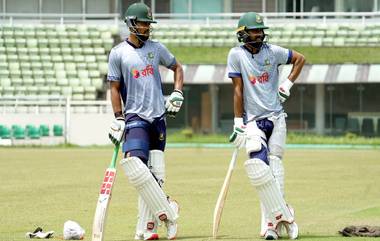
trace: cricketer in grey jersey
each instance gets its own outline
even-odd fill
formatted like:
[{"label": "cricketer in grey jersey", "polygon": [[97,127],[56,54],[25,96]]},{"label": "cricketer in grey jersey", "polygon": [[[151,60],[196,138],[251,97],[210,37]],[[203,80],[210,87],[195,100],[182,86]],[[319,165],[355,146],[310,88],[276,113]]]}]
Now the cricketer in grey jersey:
[{"label": "cricketer in grey jersey", "polygon": [[292,51],[272,44],[264,44],[260,52],[252,56],[252,53],[243,46],[240,46],[232,48],[229,53],[227,63],[227,70],[229,78],[236,77],[241,77],[243,81],[244,110],[248,121],[262,119],[270,116],[274,114],[278,114],[283,111],[279,98],[277,98],[277,92],[279,84],[279,75],[278,66],[282,64],[289,64],[292,58]]},{"label": "cricketer in grey jersey", "polygon": [[165,46],[160,43],[155,41],[147,40],[141,48],[135,48],[126,40],[113,48],[110,53],[109,58],[109,64],[108,81],[121,81],[122,89],[125,93],[122,94],[124,105],[124,114],[132,113],[136,114],[142,118],[151,122],[156,118],[162,116],[165,112],[165,107],[162,89],[161,77],[159,71],[159,65],[163,65],[170,69],[176,64],[176,59],[168,50]]},{"label": "cricketer in grey jersey", "polygon": [[[285,146],[286,134],[286,115],[281,104],[290,97],[290,89],[301,71],[305,61],[303,54],[264,42],[267,34],[263,31],[268,28],[260,15],[254,12],[249,12],[242,15],[239,21],[237,31],[237,39],[244,44],[239,47],[232,48],[228,56],[228,76],[232,79],[234,95],[234,121],[233,132],[229,140],[238,148],[245,147],[248,158],[244,163],[248,178],[259,194],[262,210],[260,235],[267,240],[276,240],[285,233],[281,232],[285,229],[290,240],[298,238],[298,226],[295,221],[294,210],[286,201],[284,197],[284,170],[282,162],[282,158]],[[292,64],[293,68],[287,79],[279,80],[278,66],[282,64]]]},{"label": "cricketer in grey jersey", "polygon": [[[164,155],[166,140],[166,116],[174,117],[180,109],[184,100],[182,91],[183,83],[183,71],[182,66],[168,50],[165,46],[158,42],[149,40],[152,28],[151,24],[155,23],[149,6],[139,2],[129,6],[125,14],[125,22],[130,33],[127,39],[113,48],[110,53],[108,80],[110,81],[111,101],[115,118],[110,125],[109,137],[114,144],[118,145],[123,141],[122,148],[124,155],[121,165],[132,186],[136,188],[138,195],[138,216],[135,235],[135,240],[155,240],[159,238],[157,230],[160,222],[164,222],[167,232],[167,239],[171,240],[177,237],[177,223],[179,206],[177,202],[169,198],[162,188],[165,182],[165,160]],[[172,93],[164,101],[161,79],[159,71],[159,64],[169,68],[174,76],[174,87]],[[124,105],[124,111],[122,107],[122,101]]]}]

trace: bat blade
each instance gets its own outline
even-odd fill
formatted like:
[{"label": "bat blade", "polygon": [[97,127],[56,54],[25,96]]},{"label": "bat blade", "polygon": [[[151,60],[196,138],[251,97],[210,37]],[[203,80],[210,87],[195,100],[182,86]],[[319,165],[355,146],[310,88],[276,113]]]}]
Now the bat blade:
[{"label": "bat blade", "polygon": [[92,237],[92,241],[103,241],[105,225],[106,223],[107,213],[108,207],[110,203],[112,195],[112,188],[115,181],[116,175],[116,168],[107,168],[104,177],[103,182],[101,186],[97,204],[94,218],[93,227]]},{"label": "bat blade", "polygon": [[228,192],[231,180],[232,175],[236,162],[237,155],[238,151],[236,148],[235,150],[232,157],[225,179],[220,192],[215,206],[213,218],[213,238],[215,239],[217,238],[217,234],[221,220],[222,213],[223,211],[224,205]]}]

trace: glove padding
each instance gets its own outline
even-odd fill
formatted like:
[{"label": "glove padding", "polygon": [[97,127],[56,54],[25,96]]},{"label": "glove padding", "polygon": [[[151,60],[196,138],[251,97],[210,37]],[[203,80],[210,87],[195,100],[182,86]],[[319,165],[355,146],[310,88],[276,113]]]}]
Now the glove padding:
[{"label": "glove padding", "polygon": [[110,127],[109,136],[110,140],[116,145],[120,144],[122,138],[124,134],[125,128],[125,120],[123,116],[122,116],[115,118],[112,122]]},{"label": "glove padding", "polygon": [[346,227],[342,230],[338,232],[343,236],[348,237],[380,237],[380,227],[378,226],[349,226],[347,227]]},{"label": "glove padding", "polygon": [[234,118],[234,121],[233,132],[230,136],[229,141],[239,149],[243,147],[245,147],[244,146],[246,142],[246,127],[243,122],[243,118]]},{"label": "glove padding", "polygon": [[283,103],[289,98],[290,94],[290,90],[293,85],[293,82],[288,79],[286,79],[279,87],[278,91],[278,95],[281,103]]},{"label": "glove padding", "polygon": [[183,94],[182,91],[175,89],[168,98],[165,103],[166,113],[171,117],[175,117],[175,116],[179,111],[181,107],[184,100]]}]

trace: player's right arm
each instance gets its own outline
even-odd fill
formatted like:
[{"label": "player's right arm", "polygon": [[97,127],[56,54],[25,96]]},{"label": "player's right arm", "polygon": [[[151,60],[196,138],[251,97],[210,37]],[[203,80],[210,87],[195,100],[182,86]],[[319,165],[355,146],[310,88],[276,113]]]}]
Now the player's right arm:
[{"label": "player's right arm", "polygon": [[120,85],[121,73],[120,56],[118,56],[118,53],[114,47],[111,51],[109,58],[108,69],[108,73],[107,78],[110,83],[111,101],[112,106],[114,113],[115,119],[111,123],[109,133],[109,137],[112,142],[116,145],[120,143],[122,139],[124,133],[125,127],[125,121],[122,109],[121,98],[120,93],[121,83]]},{"label": "player's right arm", "polygon": [[243,83],[240,65],[240,61],[238,53],[234,47],[230,52],[228,56],[227,67],[228,76],[232,79],[233,85],[234,95],[233,99],[234,113],[234,121],[233,132],[230,137],[230,142],[234,144],[237,148],[241,148],[245,145],[246,139],[245,126],[243,120],[243,109],[244,111],[243,102]]}]

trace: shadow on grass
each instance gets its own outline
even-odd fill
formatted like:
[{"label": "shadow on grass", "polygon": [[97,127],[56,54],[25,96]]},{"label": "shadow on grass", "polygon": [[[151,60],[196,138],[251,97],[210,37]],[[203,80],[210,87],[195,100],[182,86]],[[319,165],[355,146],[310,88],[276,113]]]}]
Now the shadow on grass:
[{"label": "shadow on grass", "polygon": [[339,238],[339,237],[343,238],[345,238],[338,235],[317,235],[307,234],[305,235],[300,235],[298,238],[298,240],[307,239],[314,239],[318,240],[322,239]]}]

